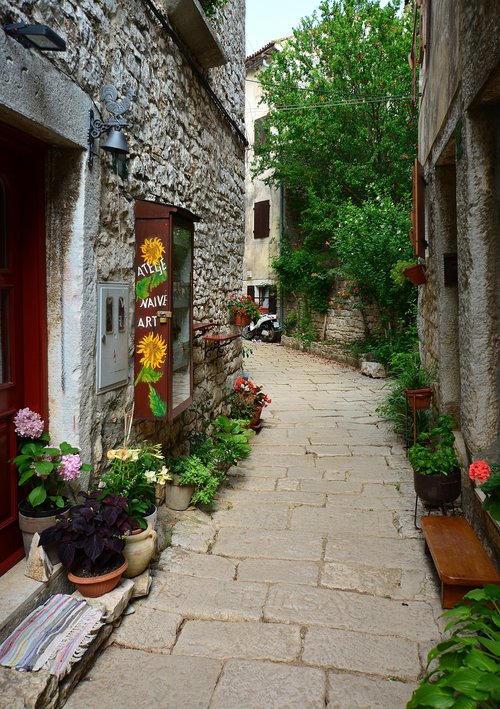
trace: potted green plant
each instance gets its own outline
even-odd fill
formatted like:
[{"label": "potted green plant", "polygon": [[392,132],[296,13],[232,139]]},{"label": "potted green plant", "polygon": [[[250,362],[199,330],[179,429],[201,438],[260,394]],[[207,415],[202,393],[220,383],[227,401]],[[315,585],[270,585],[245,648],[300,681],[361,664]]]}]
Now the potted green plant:
[{"label": "potted green plant", "polygon": [[234,319],[235,324],[239,327],[244,327],[260,315],[260,310],[258,306],[250,295],[244,295],[238,296],[232,295],[228,303],[228,309],[230,317]]},{"label": "potted green plant", "polygon": [[169,459],[169,463],[172,479],[166,486],[165,504],[170,508],[176,510],[185,510],[191,504],[201,503],[207,505],[211,504],[215,496],[220,482],[213,461],[205,462],[195,455],[181,456]]},{"label": "potted green plant", "polygon": [[453,608],[443,613],[443,617],[450,619],[445,629],[448,634],[447,638],[432,648],[428,655],[427,671],[419,686],[414,692],[406,709],[424,709],[430,707],[466,707],[471,709],[500,706],[500,586],[492,584],[468,592],[462,601]]},{"label": "potted green plant", "polygon": [[72,507],[67,518],[62,517],[52,526],[42,531],[39,544],[46,548],[52,546],[56,547],[60,561],[68,571],[68,579],[75,584],[80,592],[87,597],[96,597],[108,592],[116,586],[127,567],[123,554],[125,543],[125,537],[138,527],[138,522],[127,513],[127,501],[123,496],[104,495],[97,490],[89,494],[80,493],[84,503]]},{"label": "potted green plant", "polygon": [[256,433],[247,427],[248,423],[246,420],[239,420],[230,418],[224,415],[220,415],[212,421],[209,427],[210,435],[206,433],[197,433],[191,438],[190,454],[196,456],[205,464],[212,463],[221,483],[225,473],[230,467],[248,456],[251,450],[249,439]]},{"label": "potted green plant", "polygon": [[[42,531],[56,522],[56,516],[67,512],[70,507],[70,500],[65,495],[67,483],[77,479],[83,471],[89,471],[93,468],[89,465],[81,463],[79,449],[64,441],[57,446],[51,445],[49,433],[44,430],[44,422],[39,414],[28,408],[18,410],[14,418],[15,431],[20,438],[19,454],[10,461],[17,466],[19,474],[18,484],[27,491],[26,497],[19,502],[19,525],[22,530],[25,553],[28,555],[34,533]],[[58,561],[56,555],[50,551],[49,555],[54,563]]]},{"label": "potted green plant", "polygon": [[414,480],[415,492],[424,503],[431,506],[440,505],[454,501],[460,493],[461,487],[461,478],[460,469],[454,446],[453,428],[457,425],[453,417],[446,415],[441,415],[436,420],[434,427],[430,430],[419,435],[417,443],[409,448],[408,457],[414,472]]}]

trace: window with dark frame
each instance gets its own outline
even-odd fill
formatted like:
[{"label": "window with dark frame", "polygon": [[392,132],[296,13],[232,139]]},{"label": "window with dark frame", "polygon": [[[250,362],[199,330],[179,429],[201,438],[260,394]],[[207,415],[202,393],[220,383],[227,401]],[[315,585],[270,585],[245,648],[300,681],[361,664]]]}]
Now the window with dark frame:
[{"label": "window with dark frame", "polygon": [[261,145],[265,144],[266,140],[267,126],[268,120],[268,116],[264,116],[259,118],[254,121],[254,145]]},{"label": "window with dark frame", "polygon": [[253,231],[254,238],[265,238],[269,237],[270,209],[270,200],[259,201],[254,203],[254,233]]}]

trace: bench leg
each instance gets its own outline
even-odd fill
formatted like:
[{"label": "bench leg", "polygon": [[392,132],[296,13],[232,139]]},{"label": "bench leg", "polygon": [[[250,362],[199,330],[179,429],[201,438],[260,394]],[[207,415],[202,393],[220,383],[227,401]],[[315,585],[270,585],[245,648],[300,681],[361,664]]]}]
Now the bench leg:
[{"label": "bench leg", "polygon": [[442,582],[441,585],[441,601],[443,609],[449,609],[454,607],[458,602],[462,600],[464,595],[475,587],[469,586],[465,586],[446,584]]}]

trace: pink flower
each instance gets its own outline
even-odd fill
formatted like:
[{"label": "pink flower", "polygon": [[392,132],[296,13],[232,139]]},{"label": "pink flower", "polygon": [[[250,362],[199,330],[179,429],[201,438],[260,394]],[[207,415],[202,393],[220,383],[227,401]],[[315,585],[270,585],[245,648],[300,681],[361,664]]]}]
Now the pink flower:
[{"label": "pink flower", "polygon": [[22,437],[35,439],[40,437],[44,429],[44,423],[39,414],[26,407],[26,408],[19,410],[14,418],[15,432]]},{"label": "pink flower", "polygon": [[59,474],[63,480],[68,481],[78,478],[80,474],[81,462],[80,456],[77,454],[66,454],[61,457],[61,464],[58,471]]},{"label": "pink flower", "polygon": [[477,480],[483,483],[487,481],[491,473],[491,469],[489,465],[484,461],[476,461],[470,465],[469,470],[469,477],[473,480]]}]

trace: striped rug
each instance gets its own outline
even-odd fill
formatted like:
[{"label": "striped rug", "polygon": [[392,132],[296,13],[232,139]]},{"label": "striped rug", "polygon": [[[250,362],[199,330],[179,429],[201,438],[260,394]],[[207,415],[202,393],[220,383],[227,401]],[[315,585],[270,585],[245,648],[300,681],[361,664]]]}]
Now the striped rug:
[{"label": "striped rug", "polygon": [[90,607],[84,600],[77,600],[66,594],[57,594],[52,596],[42,605],[38,607],[26,617],[0,646],[0,665],[23,671],[35,671],[43,669],[60,678],[69,672],[71,666],[81,658],[102,624],[102,609]]}]

